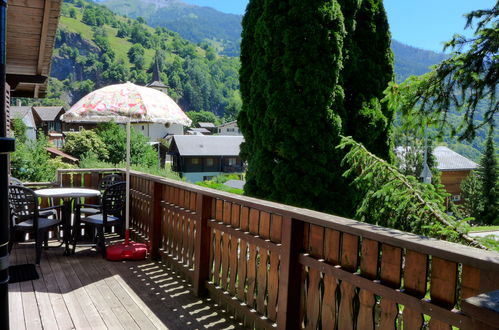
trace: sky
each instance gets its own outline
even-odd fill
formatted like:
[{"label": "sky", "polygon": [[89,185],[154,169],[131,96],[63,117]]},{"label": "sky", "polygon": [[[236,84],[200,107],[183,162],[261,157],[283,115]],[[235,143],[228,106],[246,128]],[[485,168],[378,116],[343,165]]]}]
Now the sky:
[{"label": "sky", "polygon": [[[494,0],[385,0],[384,3],[387,13],[393,38],[399,41],[412,46],[429,50],[438,51],[442,51],[443,42],[450,40],[455,33],[465,34],[469,36],[472,35],[471,30],[464,30],[465,20],[463,15],[473,10],[492,8],[496,1]],[[248,0],[182,0],[185,2],[198,5],[211,7],[223,12],[238,14],[244,14]]]}]

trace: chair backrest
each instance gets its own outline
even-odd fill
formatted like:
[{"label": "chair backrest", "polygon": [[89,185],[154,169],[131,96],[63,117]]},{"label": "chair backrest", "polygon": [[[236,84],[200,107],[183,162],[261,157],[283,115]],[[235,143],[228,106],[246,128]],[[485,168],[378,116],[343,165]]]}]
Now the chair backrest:
[{"label": "chair backrest", "polygon": [[34,227],[37,228],[38,212],[38,198],[34,191],[28,188],[21,186],[13,185],[9,185],[9,206],[14,220],[14,224],[30,219],[34,219]]},{"label": "chair backrest", "polygon": [[119,182],[114,184],[113,184],[107,188],[104,192],[102,199],[103,213],[107,215],[122,216],[123,211],[125,206],[126,194],[126,186],[125,182]]},{"label": "chair backrest", "polygon": [[99,184],[99,188],[101,191],[105,191],[108,187],[116,183],[124,181],[121,175],[117,174],[109,174],[111,175],[104,176],[101,180]]},{"label": "chair backrest", "polygon": [[9,179],[9,185],[22,186],[24,186],[23,182],[20,180],[14,177],[10,176]]}]

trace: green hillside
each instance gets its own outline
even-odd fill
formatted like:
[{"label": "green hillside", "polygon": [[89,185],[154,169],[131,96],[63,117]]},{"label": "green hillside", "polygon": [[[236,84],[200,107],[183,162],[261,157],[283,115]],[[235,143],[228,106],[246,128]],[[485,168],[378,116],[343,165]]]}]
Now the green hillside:
[{"label": "green hillside", "polygon": [[220,56],[209,44],[198,46],[184,39],[174,32],[161,27],[153,28],[149,26],[141,19],[137,20],[120,16],[103,6],[81,0],[66,0],[63,4],[52,64],[51,81],[49,88],[49,99],[43,102],[50,103],[60,98],[70,105],[90,91],[109,84],[131,81],[142,85],[151,82],[154,63],[158,63],[161,81],[169,87],[168,92],[185,111],[196,111],[207,110],[222,117],[229,108],[231,113],[237,112],[240,103],[238,74],[239,66],[239,59]]},{"label": "green hillside", "polygon": [[99,2],[119,14],[134,18],[143,17],[152,27],[164,27],[178,33],[184,38],[198,44],[202,42],[206,42],[216,48],[221,55],[234,56],[239,56],[239,48],[241,37],[242,28],[241,24],[242,16],[238,15],[223,13],[212,8],[192,5],[176,0],[106,0]]}]

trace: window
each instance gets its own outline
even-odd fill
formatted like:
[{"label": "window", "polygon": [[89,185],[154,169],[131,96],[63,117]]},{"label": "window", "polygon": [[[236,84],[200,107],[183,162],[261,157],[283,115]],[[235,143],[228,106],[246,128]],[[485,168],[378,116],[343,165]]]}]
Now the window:
[{"label": "window", "polygon": [[212,158],[206,158],[206,166],[209,166],[210,167],[214,165],[214,159]]},{"label": "window", "polygon": [[457,202],[461,200],[461,199],[460,195],[453,195],[452,197],[452,201],[455,202]]},{"label": "window", "polygon": [[146,126],[142,125],[142,131],[146,128],[144,127]]},{"label": "window", "polygon": [[233,128],[227,128],[227,132],[235,132],[235,129]]},{"label": "window", "polygon": [[229,166],[233,166],[236,165],[237,160],[236,159],[235,157],[231,157],[229,158],[228,159],[228,164]]},{"label": "window", "polygon": [[200,159],[196,157],[192,158],[191,159],[191,164],[194,165],[199,165],[200,163]]}]

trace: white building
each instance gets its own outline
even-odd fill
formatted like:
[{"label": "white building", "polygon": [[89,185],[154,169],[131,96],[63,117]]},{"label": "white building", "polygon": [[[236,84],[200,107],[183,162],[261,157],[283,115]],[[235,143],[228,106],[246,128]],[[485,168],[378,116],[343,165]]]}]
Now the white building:
[{"label": "white building", "polygon": [[31,106],[10,106],[10,115],[11,119],[21,119],[26,126],[26,133],[25,131],[26,137],[30,140],[36,140],[36,125],[33,113]]},{"label": "white building", "polygon": [[218,134],[223,135],[231,135],[242,136],[242,134],[239,129],[237,125],[237,121],[230,121],[232,122],[228,122],[219,126],[218,127]]},{"label": "white building", "polygon": [[171,135],[184,135],[184,126],[177,124],[173,124],[167,127],[163,124],[151,123],[139,123],[137,124],[131,124],[136,130],[144,135],[149,138],[149,140],[153,142]]}]

